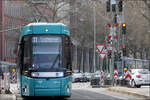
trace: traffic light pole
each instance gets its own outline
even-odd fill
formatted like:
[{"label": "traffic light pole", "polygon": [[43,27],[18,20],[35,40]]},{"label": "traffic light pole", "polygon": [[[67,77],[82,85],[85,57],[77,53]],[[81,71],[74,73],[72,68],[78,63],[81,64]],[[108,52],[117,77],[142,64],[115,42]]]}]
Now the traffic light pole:
[{"label": "traffic light pole", "polygon": [[[106,3],[106,9],[107,7],[106,11],[109,12],[111,12],[112,22],[112,28],[111,26],[110,30],[112,33],[110,34],[114,34],[112,36],[111,44],[113,48],[112,47],[111,58],[109,59],[110,63],[109,66],[110,70],[109,68],[110,72],[110,77],[112,81],[112,85],[114,85],[114,74],[113,76],[114,68],[114,64],[115,56],[114,54],[116,49],[118,54],[119,54],[120,50],[120,46],[123,47],[121,46],[125,46],[125,33],[124,34],[125,30],[123,31],[122,30],[122,34],[124,35],[121,35],[121,30],[120,31],[122,23],[124,23],[124,9],[123,0],[112,0],[114,1],[110,3],[110,0],[108,0]],[[118,15],[122,14],[120,15],[122,15],[122,20],[120,20],[120,24],[116,26],[120,28],[118,28],[115,30],[114,28],[115,24],[118,24],[117,19],[118,19]],[[117,36],[118,34],[118,40],[116,44],[115,40],[115,32]],[[123,43],[121,43],[121,39],[120,39],[122,36]],[[124,64],[126,63],[122,62],[123,67],[124,69]],[[110,5],[112,8],[113,9],[110,9]]]},{"label": "traffic light pole", "polygon": [[[122,66],[123,64],[122,68],[123,66],[122,71],[122,79],[124,79],[124,72],[125,62],[126,61],[122,60]],[[122,18],[122,23],[124,23],[125,19],[124,18],[124,14],[125,6],[123,5]],[[124,33],[122,37],[123,37],[122,41],[123,39],[123,47],[125,44],[125,36]],[[122,52],[123,54],[123,51]]]}]

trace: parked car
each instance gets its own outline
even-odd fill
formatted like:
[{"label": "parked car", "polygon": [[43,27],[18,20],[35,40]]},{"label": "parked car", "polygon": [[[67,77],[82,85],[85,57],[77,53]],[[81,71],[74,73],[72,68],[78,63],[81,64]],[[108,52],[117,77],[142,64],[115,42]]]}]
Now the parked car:
[{"label": "parked car", "polygon": [[73,73],[72,76],[72,82],[81,82],[81,81],[83,77],[83,73],[77,72],[75,73]]},{"label": "parked car", "polygon": [[94,73],[94,77],[97,78],[101,78],[101,71],[97,71]]},{"label": "parked car", "polygon": [[84,74],[86,78],[86,80],[88,83],[91,79],[92,73],[86,72]]},{"label": "parked car", "polygon": [[132,69],[131,74],[132,78],[129,83],[131,87],[135,87],[140,88],[142,84],[143,85],[150,85],[150,71],[147,69]]}]

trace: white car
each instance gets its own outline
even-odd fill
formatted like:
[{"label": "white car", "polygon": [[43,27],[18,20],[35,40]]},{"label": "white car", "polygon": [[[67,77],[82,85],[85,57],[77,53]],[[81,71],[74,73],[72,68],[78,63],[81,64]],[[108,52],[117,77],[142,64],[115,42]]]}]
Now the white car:
[{"label": "white car", "polygon": [[86,72],[84,74],[86,78],[87,81],[90,81],[91,79],[91,77],[92,73]]},{"label": "white car", "polygon": [[135,87],[140,88],[142,84],[143,85],[150,85],[150,71],[147,69],[132,69],[131,74],[132,78],[129,83],[131,87]]}]

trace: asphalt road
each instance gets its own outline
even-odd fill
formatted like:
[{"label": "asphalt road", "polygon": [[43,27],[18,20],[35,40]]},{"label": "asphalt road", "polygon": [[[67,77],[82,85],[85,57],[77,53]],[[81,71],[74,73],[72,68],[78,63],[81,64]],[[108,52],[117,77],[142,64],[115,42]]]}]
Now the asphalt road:
[{"label": "asphalt road", "polygon": [[[92,90],[82,89],[73,89],[72,92],[72,96],[69,98],[64,99],[67,100],[67,99],[70,100],[122,100],[120,99],[119,98],[110,96],[103,94],[91,91]],[[43,100],[41,99],[46,100],[58,99],[62,99],[63,98],[58,98],[54,97],[56,98],[52,97],[37,97],[35,98],[36,97],[32,98],[28,99],[30,98],[26,99],[23,100],[26,100],[34,100],[32,99],[37,100]],[[22,100],[21,98],[16,99],[18,100]]]},{"label": "asphalt road", "polygon": [[[83,88],[81,89],[73,89],[72,92],[72,96],[69,98],[65,99],[65,100],[69,99],[67,100],[139,100],[137,99],[141,100],[144,100],[144,98],[138,98],[136,97],[123,94],[116,93],[108,91],[107,91],[103,88]],[[17,96],[17,100],[54,100],[58,99],[56,100],[60,100],[62,98],[46,97],[38,97],[34,98],[36,97],[33,98],[23,99],[19,96]],[[16,100],[14,97],[15,96],[6,95],[8,96],[0,96],[0,100]]]},{"label": "asphalt road", "polygon": [[78,99],[83,100],[122,100],[116,97],[109,96],[104,94],[89,90],[83,89],[74,89],[72,95],[70,99],[73,100],[80,100]]}]

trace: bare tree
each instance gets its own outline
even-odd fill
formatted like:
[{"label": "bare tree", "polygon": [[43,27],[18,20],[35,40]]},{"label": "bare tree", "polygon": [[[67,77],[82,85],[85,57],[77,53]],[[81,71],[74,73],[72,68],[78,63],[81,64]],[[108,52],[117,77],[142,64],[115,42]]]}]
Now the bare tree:
[{"label": "bare tree", "polygon": [[38,17],[36,16],[40,17],[37,19],[41,20],[43,19],[47,22],[61,22],[59,21],[66,19],[64,18],[68,18],[69,12],[69,1],[67,0],[44,0],[40,1],[40,0],[39,1],[33,0],[24,0],[29,6],[30,7],[31,7],[33,11],[32,12],[33,17]]}]

